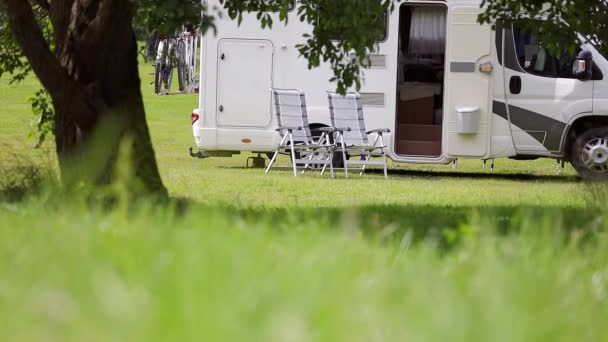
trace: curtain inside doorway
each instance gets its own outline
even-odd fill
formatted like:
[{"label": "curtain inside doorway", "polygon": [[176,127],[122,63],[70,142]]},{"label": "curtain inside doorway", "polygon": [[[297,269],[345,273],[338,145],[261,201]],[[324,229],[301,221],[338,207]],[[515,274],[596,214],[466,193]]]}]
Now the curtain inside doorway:
[{"label": "curtain inside doorway", "polygon": [[416,7],[412,8],[411,28],[410,32],[409,53],[415,55],[442,55],[445,53],[446,33],[446,23],[447,17],[445,8],[441,7],[432,7]]}]

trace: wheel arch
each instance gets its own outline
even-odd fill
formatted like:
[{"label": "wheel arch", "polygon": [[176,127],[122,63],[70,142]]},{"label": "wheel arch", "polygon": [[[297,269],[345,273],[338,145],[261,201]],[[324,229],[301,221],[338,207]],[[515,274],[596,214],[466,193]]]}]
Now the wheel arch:
[{"label": "wheel arch", "polygon": [[593,128],[608,127],[608,115],[583,114],[577,117],[567,126],[565,131],[561,149],[564,161],[571,161],[571,147],[577,136],[588,130]]}]

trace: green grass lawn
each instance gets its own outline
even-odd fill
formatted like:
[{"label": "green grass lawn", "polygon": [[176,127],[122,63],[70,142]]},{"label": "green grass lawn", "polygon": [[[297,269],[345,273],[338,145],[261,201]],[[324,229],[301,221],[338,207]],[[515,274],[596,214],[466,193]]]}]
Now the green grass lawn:
[{"label": "green grass lawn", "polygon": [[[497,160],[495,174],[490,174],[489,168],[484,170],[480,160],[460,161],[457,172],[452,172],[451,166],[393,164],[388,182],[371,173],[360,179],[345,179],[340,175],[334,180],[311,173],[294,181],[289,171],[276,171],[266,177],[260,169],[245,169],[247,154],[235,157],[200,160],[189,157],[187,148],[194,146],[189,115],[198,103],[197,95],[158,96],[153,93],[151,65],[141,65],[142,88],[149,122],[162,176],[172,196],[189,198],[210,205],[229,204],[241,207],[263,207],[318,206],[344,207],[387,204],[394,205],[426,205],[456,207],[471,206],[514,206],[523,205],[540,206],[579,207],[585,205],[585,186],[575,178],[575,171],[569,166],[564,170],[553,160],[526,161]],[[5,78],[0,84],[0,121],[0,145],[5,159],[8,151],[27,155],[53,165],[54,157],[52,144],[46,144],[41,151],[32,151],[33,140],[27,138],[33,118],[27,100],[40,85],[32,78],[19,85],[8,86]],[[282,159],[283,164],[287,166],[288,160]]]},{"label": "green grass lawn", "polygon": [[[47,189],[20,202],[0,201],[0,341],[371,341],[601,341],[608,337],[608,217],[605,207],[606,191],[578,181],[571,167],[563,169],[552,160],[525,162],[498,160],[495,174],[481,168],[481,161],[462,161],[455,173],[450,166],[391,165],[389,181],[376,172],[360,177],[331,179],[312,173],[294,179],[289,171],[275,171],[265,176],[262,170],[244,168],[248,154],[228,159],[192,159],[187,148],[194,145],[190,125],[190,114],[197,102],[197,95],[154,96],[150,65],[141,65],[142,86],[148,118],[162,176],[172,196],[183,200],[167,204],[118,202],[111,210],[77,198],[66,199]],[[57,168],[51,142],[34,151],[28,135],[33,118],[27,100],[39,86],[32,77],[19,85],[8,85],[6,79],[0,79],[0,162],[3,167],[24,158],[43,168]]]}]

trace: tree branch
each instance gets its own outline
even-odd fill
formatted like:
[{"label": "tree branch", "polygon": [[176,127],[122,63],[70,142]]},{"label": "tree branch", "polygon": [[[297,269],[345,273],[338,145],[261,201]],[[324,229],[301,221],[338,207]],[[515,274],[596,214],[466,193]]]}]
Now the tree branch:
[{"label": "tree branch", "polygon": [[52,94],[58,91],[58,87],[62,82],[59,80],[67,80],[67,74],[51,51],[44,38],[42,32],[35,19],[32,9],[27,1],[17,0],[2,0],[5,4],[5,8],[8,15],[9,22],[15,38],[44,87]]},{"label": "tree branch", "polygon": [[81,127],[85,127],[93,123],[96,116],[94,111],[88,102],[87,95],[83,88],[72,79],[52,52],[44,38],[41,30],[36,21],[31,7],[27,0],[0,0],[4,5],[12,31],[16,40],[40,81],[47,90],[53,99],[54,104],[62,106],[68,103],[72,104],[71,108],[78,108],[74,112],[68,114],[75,123]]}]

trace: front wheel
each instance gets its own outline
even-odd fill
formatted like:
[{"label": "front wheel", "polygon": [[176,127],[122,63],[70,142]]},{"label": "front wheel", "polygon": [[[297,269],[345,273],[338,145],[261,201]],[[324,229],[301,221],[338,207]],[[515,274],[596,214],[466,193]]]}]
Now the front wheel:
[{"label": "front wheel", "polygon": [[574,145],[572,148],[572,164],[582,178],[593,180],[608,180],[608,127],[593,128],[586,131],[577,137]]}]

